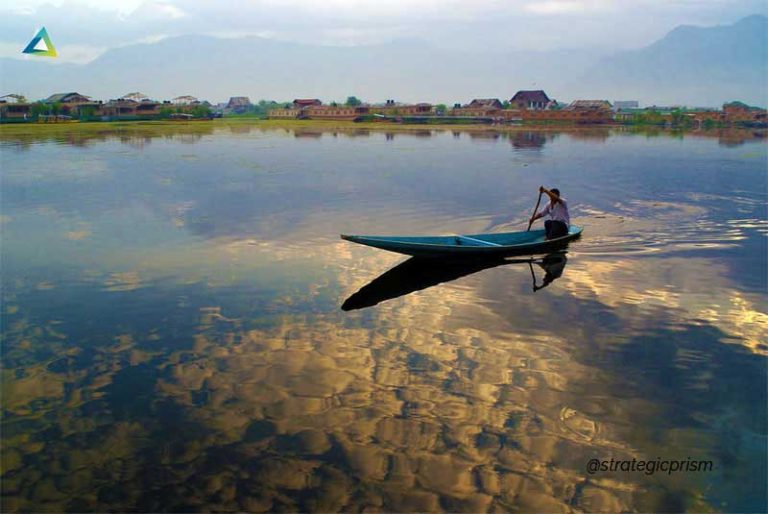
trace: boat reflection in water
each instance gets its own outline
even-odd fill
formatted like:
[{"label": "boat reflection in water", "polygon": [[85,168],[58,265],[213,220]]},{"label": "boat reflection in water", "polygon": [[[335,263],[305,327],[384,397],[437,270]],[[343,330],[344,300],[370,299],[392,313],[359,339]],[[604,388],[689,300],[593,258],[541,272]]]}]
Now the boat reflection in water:
[{"label": "boat reflection in water", "polygon": [[561,277],[567,262],[567,258],[565,252],[557,252],[548,255],[536,262],[544,271],[545,275],[541,285],[537,285],[535,275],[530,261],[529,264],[533,280],[533,291],[535,292],[546,287],[556,279]]},{"label": "boat reflection in water", "polygon": [[[454,260],[438,261],[433,259],[413,257],[395,266],[376,278],[346,299],[341,308],[345,311],[367,308],[388,300],[396,298],[443,283],[452,281],[487,269],[514,264],[527,264],[531,272],[534,292],[544,288],[562,275],[567,262],[566,251],[558,251],[542,257],[477,259],[471,260]],[[540,285],[537,282],[537,276],[533,264],[538,265],[545,273]]]}]

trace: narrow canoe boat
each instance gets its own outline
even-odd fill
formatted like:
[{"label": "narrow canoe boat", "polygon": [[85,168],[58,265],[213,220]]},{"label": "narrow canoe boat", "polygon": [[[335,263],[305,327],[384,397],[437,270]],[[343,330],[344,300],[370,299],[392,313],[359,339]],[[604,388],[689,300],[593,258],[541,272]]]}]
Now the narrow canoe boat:
[{"label": "narrow canoe boat", "polygon": [[547,240],[543,229],[520,232],[496,233],[444,236],[379,236],[341,235],[341,239],[385,250],[413,256],[430,257],[459,256],[492,256],[518,254],[546,253],[561,248],[566,243],[579,237],[583,231],[581,227],[571,226],[567,235],[555,239]]}]

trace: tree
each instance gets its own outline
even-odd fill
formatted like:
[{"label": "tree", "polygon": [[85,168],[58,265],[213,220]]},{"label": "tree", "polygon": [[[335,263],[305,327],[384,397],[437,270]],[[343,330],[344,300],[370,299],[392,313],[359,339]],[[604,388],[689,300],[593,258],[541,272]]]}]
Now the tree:
[{"label": "tree", "polygon": [[288,103],[279,103],[273,100],[267,100],[261,99],[255,107],[254,112],[256,115],[264,117],[268,116],[269,111],[273,109],[283,108],[287,109],[292,107],[292,104]]},{"label": "tree", "polygon": [[96,108],[92,105],[83,105],[78,110],[78,114],[80,119],[84,119],[93,118],[96,112]]},{"label": "tree", "polygon": [[637,114],[634,118],[633,122],[637,124],[654,125],[663,125],[665,122],[664,118],[661,113],[661,112],[656,109],[652,108],[647,108],[644,112]]},{"label": "tree", "polygon": [[671,120],[673,125],[676,126],[681,125],[684,121],[684,115],[680,109],[674,109],[671,113]]},{"label": "tree", "polygon": [[355,96],[348,96],[345,105],[348,106],[358,106],[362,104],[362,101],[360,100]]},{"label": "tree", "polygon": [[192,115],[197,118],[202,118],[210,116],[211,112],[210,108],[205,105],[196,105],[191,111]]},{"label": "tree", "polygon": [[32,104],[30,108],[30,115],[32,118],[36,118],[43,114],[47,114],[48,110],[48,105],[39,101]]},{"label": "tree", "polygon": [[446,113],[447,111],[447,106],[444,104],[439,104],[435,106],[435,110],[438,115],[442,115]]}]

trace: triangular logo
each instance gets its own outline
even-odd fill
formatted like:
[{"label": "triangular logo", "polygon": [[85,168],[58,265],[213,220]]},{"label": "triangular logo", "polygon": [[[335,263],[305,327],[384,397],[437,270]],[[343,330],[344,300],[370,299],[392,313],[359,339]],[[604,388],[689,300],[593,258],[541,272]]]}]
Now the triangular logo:
[{"label": "triangular logo", "polygon": [[43,26],[32,39],[22,53],[40,56],[56,57],[57,53],[51,41],[45,28]]}]

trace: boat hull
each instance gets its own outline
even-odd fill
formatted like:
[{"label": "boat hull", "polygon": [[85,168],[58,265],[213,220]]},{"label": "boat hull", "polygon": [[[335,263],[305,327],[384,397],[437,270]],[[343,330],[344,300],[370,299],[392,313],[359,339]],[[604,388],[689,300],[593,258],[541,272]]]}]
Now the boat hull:
[{"label": "boat hull", "polygon": [[447,236],[427,236],[423,237],[407,236],[379,236],[341,235],[341,239],[377,248],[402,254],[420,257],[467,257],[511,255],[521,255],[546,253],[560,249],[569,242],[578,238],[584,230],[580,227],[571,226],[567,235],[559,238],[546,240],[544,230],[534,230],[527,232],[496,233]]}]

